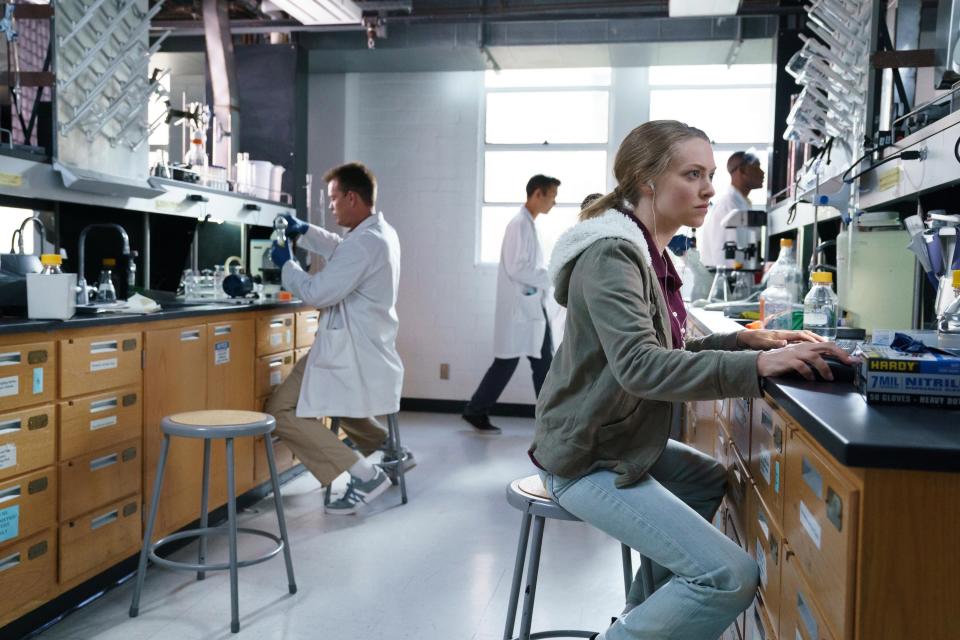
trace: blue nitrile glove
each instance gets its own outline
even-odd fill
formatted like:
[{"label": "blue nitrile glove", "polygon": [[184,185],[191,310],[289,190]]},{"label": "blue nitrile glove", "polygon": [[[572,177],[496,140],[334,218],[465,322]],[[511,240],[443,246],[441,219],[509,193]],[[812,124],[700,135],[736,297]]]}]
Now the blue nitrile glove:
[{"label": "blue nitrile glove", "polygon": [[684,255],[688,249],[692,246],[692,238],[681,234],[677,234],[668,242],[668,247],[675,255],[680,256]]},{"label": "blue nitrile glove", "polygon": [[289,214],[285,214],[284,217],[287,222],[286,234],[289,239],[294,240],[308,231],[310,226],[309,223],[300,220]]},{"label": "blue nitrile glove", "polygon": [[271,259],[277,268],[282,268],[287,261],[291,260],[291,252],[289,246],[280,246],[277,242],[273,242],[271,250]]}]

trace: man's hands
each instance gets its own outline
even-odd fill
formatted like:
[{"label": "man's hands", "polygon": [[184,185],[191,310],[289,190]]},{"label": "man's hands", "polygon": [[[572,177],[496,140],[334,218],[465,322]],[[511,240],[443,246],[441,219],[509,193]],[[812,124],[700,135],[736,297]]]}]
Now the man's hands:
[{"label": "man's hands", "polygon": [[827,342],[826,338],[807,330],[744,330],[737,333],[737,346],[754,350],[767,350],[781,348],[790,344],[801,343],[820,343]]},{"label": "man's hands", "polygon": [[285,214],[284,217],[287,221],[286,234],[289,239],[294,240],[308,231],[310,226],[308,222],[302,221],[295,217],[289,214]]},{"label": "man's hands", "polygon": [[[824,380],[833,380],[833,375],[823,357],[828,356],[848,365],[855,364],[857,360],[848,355],[845,351],[832,342],[821,341],[798,343],[764,352],[758,356],[757,365],[758,375],[762,377],[774,377],[796,372],[806,379],[812,381],[816,379],[812,369],[816,369]],[[807,333],[805,332],[766,332],[770,333]]]},{"label": "man's hands", "polygon": [[275,242],[274,242],[271,249],[271,259],[278,268],[282,268],[287,261],[291,260],[291,252],[289,246],[282,246]]}]

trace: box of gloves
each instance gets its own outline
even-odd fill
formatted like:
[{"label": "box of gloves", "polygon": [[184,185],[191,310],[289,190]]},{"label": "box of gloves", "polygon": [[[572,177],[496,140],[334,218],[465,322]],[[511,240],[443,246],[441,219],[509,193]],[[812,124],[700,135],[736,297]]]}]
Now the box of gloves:
[{"label": "box of gloves", "polygon": [[922,342],[914,341],[906,350],[893,345],[866,343],[861,346],[858,355],[860,359],[859,371],[856,380],[857,387],[869,404],[909,404],[939,407],[960,408],[960,357],[936,348],[926,347]]}]

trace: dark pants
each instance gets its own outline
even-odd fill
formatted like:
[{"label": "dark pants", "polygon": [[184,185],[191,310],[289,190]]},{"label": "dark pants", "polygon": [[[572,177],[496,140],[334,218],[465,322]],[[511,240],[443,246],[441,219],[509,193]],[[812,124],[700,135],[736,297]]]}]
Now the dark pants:
[{"label": "dark pants", "polygon": [[[511,378],[519,362],[519,358],[496,358],[484,376],[479,386],[464,410],[464,415],[488,415]],[[540,358],[527,357],[531,366],[533,383],[536,395],[538,397],[545,378],[552,362],[552,339],[549,320],[548,318]]]}]

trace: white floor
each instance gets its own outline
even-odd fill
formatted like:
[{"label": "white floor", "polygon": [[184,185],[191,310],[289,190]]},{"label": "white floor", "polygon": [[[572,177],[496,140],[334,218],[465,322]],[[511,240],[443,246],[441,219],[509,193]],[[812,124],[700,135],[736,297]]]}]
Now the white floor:
[{"label": "white floor", "polygon": [[[408,474],[409,504],[400,506],[398,488],[391,489],[359,516],[329,516],[322,513],[322,492],[311,474],[303,474],[282,489],[299,591],[290,596],[281,557],[240,571],[240,634],[229,633],[229,583],[227,573],[215,572],[199,583],[191,574],[152,568],[148,571],[138,619],[127,617],[132,588],[131,580],[69,616],[39,636],[45,640],[207,640],[231,638],[337,640],[498,640],[502,637],[521,514],[507,504],[503,494],[508,481],[534,472],[525,452],[533,433],[533,420],[497,418],[505,433],[498,436],[479,435],[456,415],[409,413],[400,415],[403,442],[414,451],[419,465]],[[547,522],[533,630],[566,628],[599,629],[621,610],[623,599],[619,544],[583,523]],[[241,515],[241,525],[276,531],[272,496]],[[257,554],[271,543],[241,538],[240,556]],[[226,560],[225,539],[211,542],[212,561]],[[195,560],[196,546],[177,551],[174,559]]]}]

